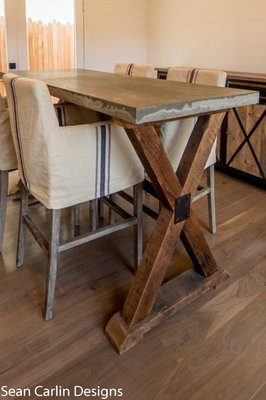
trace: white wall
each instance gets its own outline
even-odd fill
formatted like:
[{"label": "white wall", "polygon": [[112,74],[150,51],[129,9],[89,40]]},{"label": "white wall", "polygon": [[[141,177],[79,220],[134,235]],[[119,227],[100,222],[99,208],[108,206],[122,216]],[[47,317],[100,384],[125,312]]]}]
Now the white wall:
[{"label": "white wall", "polygon": [[116,62],[129,62],[142,63],[146,62],[147,58],[147,0],[85,0],[85,67],[87,68],[105,71],[112,71]]},{"label": "white wall", "polygon": [[266,0],[154,0],[148,0],[148,56],[147,61],[161,67],[180,65],[206,67],[249,72],[266,73]]},{"label": "white wall", "polygon": [[[147,56],[147,0],[75,0],[75,11],[78,23],[76,31],[77,43],[77,66],[106,71],[112,71],[114,67],[115,62],[131,62],[142,63],[146,62]],[[8,44],[8,62],[16,62],[18,69],[27,69],[27,46],[25,16],[25,0],[5,0],[6,8],[6,17]],[[86,26],[83,29],[83,18]],[[83,45],[83,37],[86,39]]]},{"label": "white wall", "polygon": [[[84,0],[84,14],[82,14],[81,7],[83,0],[76,0],[76,9],[79,25],[77,34],[78,40],[78,66],[112,72],[115,62],[122,62],[151,63],[157,66],[184,65],[252,72],[266,73],[266,0],[130,0]],[[27,68],[26,35],[24,19],[25,15],[24,0],[5,0],[9,48],[9,62],[16,62],[19,69]],[[83,32],[82,21],[84,15],[85,28]],[[84,47],[82,41],[83,33],[85,37]]]}]

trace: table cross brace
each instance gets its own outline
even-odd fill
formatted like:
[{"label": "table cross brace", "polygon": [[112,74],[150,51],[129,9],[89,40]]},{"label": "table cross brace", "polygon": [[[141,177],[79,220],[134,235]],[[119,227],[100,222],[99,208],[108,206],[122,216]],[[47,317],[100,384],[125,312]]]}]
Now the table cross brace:
[{"label": "table cross brace", "polygon": [[[200,228],[196,218],[191,210],[190,219],[175,223],[175,207],[176,199],[188,193],[193,197],[196,192],[200,180],[208,157],[225,114],[220,113],[215,115],[200,117],[192,133],[176,173],[175,173],[158,137],[156,130],[153,126],[139,126],[131,125],[121,122],[125,129],[152,183],[162,204],[161,210],[150,238],[145,249],[141,262],[132,283],[122,310],[113,316],[107,325],[106,332],[116,349],[121,353],[127,350],[141,340],[143,333],[149,330],[172,312],[191,301],[210,285],[215,286],[229,276],[227,273],[219,269]],[[179,238],[183,241],[186,249],[201,276],[200,287],[185,295],[185,299],[177,300],[177,294],[173,295],[169,294],[171,298],[171,304],[158,306],[158,300],[164,287],[161,287],[164,277]]]}]

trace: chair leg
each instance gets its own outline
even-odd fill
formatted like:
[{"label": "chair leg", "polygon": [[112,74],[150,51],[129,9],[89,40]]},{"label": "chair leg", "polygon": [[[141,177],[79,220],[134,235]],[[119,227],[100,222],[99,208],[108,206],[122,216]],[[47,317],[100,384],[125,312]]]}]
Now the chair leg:
[{"label": "chair leg", "polygon": [[97,224],[97,212],[96,214],[97,200],[95,199],[90,201],[89,202],[89,217],[90,231],[94,232],[95,230],[96,232]]},{"label": "chair leg", "polygon": [[0,171],[0,253],[2,253],[3,244],[4,232],[6,216],[7,207],[8,193],[8,171]]},{"label": "chair leg", "polygon": [[[110,225],[114,223],[115,223],[115,213],[110,207],[109,210],[109,223]],[[115,199],[115,195],[113,194],[112,193],[109,197],[110,200],[114,202]]]},{"label": "chair leg", "polygon": [[140,183],[133,187],[134,209],[134,215],[137,219],[137,223],[134,227],[134,265],[136,271],[141,260],[143,251],[143,185],[144,184]]},{"label": "chair leg", "polygon": [[99,198],[98,201],[98,216],[101,218],[105,217],[104,216],[104,204],[102,200],[102,199]]},{"label": "chair leg", "polygon": [[74,215],[74,226],[76,227],[80,225],[80,205],[78,205],[80,204],[76,205],[73,207]]},{"label": "chair leg", "polygon": [[57,271],[58,257],[59,246],[60,228],[60,210],[51,210],[51,225],[50,232],[49,255],[49,262],[47,276],[46,291],[44,312],[44,316],[45,320],[50,320],[53,316],[53,307],[55,291]]},{"label": "chair leg", "polygon": [[18,268],[22,267],[24,262],[24,246],[26,230],[26,226],[24,220],[24,215],[26,215],[28,211],[28,201],[29,195],[28,191],[22,183],[19,184],[21,185],[20,206],[19,228],[18,233],[17,254],[17,260],[16,260]]},{"label": "chair leg", "polygon": [[216,219],[215,198],[215,172],[214,165],[211,165],[211,166],[207,168],[207,184],[210,189],[209,193],[208,194],[208,204],[209,222],[210,230],[213,234],[216,233]]}]

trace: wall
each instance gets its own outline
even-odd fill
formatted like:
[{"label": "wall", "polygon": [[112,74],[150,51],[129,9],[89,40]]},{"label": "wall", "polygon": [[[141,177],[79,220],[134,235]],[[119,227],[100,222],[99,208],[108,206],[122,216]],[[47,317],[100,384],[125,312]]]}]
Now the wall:
[{"label": "wall", "polygon": [[[183,65],[198,66],[223,69],[266,73],[266,0],[186,0],[186,2],[179,0],[84,0],[84,13],[81,12],[83,0],[76,0],[76,13],[79,21],[77,31],[78,47],[77,54],[78,66],[112,72],[115,62],[150,62],[156,66]],[[5,0],[6,5],[9,54],[9,62],[17,62],[17,67],[21,69],[27,68],[26,34],[24,21],[25,15],[24,0]],[[84,32],[82,25],[83,17],[85,22]],[[85,44],[81,41],[85,35]]]},{"label": "wall", "polygon": [[85,45],[84,66],[87,68],[105,71],[112,71],[116,62],[132,62],[141,63],[146,62],[147,58],[147,0],[85,0]]},{"label": "wall", "polygon": [[148,20],[148,62],[160,67],[178,65],[198,66],[231,70],[266,73],[266,0],[185,0],[148,0],[149,15]]},{"label": "wall", "polygon": [[[141,63],[146,62],[147,56],[147,0],[75,0],[75,11],[77,19],[77,27],[76,31],[77,45],[76,54],[77,62],[77,66],[106,71],[112,71],[114,66],[115,62],[132,62]],[[27,46],[25,16],[25,0],[5,0],[6,10],[6,17],[8,48],[8,62],[16,62],[17,69],[27,69]],[[83,19],[85,24],[83,29]]]}]

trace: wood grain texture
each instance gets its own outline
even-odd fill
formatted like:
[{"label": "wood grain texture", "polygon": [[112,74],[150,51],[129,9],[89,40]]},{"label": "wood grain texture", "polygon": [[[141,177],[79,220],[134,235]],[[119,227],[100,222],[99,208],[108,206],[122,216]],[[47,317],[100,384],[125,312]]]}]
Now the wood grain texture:
[{"label": "wood grain texture", "polygon": [[[230,166],[236,169],[261,178],[263,177],[248,143],[247,141],[230,163]],[[226,161],[228,164],[235,152],[245,139],[245,137],[235,114],[232,110],[229,113],[228,123],[227,146],[227,154]],[[265,117],[255,130],[250,139],[250,143],[265,175],[266,175],[265,161],[266,157],[266,149],[265,145],[266,141],[266,130]],[[249,105],[249,106],[238,108],[236,110],[242,125],[247,135],[249,135],[254,127],[256,122],[262,116],[265,111],[265,105]]]},{"label": "wood grain texture", "polygon": [[155,128],[152,126],[148,126],[140,127],[134,126],[130,129],[125,126],[126,132],[140,159],[145,169],[151,180],[160,200],[171,210],[174,210],[175,200],[177,196],[181,195],[182,191],[182,187],[177,180],[172,166],[162,146]]},{"label": "wood grain texture", "polygon": [[129,327],[124,320],[121,312],[116,313],[107,324],[105,331],[108,337],[111,341],[115,349],[121,354],[127,351],[143,340],[145,334],[174,314],[183,307],[199,297],[211,288],[215,288],[225,280],[229,278],[229,274],[222,270],[218,270],[207,278],[201,277],[195,270],[190,269],[174,279],[164,284],[161,289],[151,312],[144,321],[141,321],[137,324]]},{"label": "wood grain texture", "polygon": [[200,226],[192,210],[190,218],[186,222],[180,237],[192,261],[194,266],[199,273],[206,277],[218,270],[217,263],[208,245],[200,228]]},{"label": "wood grain texture", "polygon": [[[144,252],[143,257],[123,307],[122,315],[126,323],[130,326],[134,325],[149,316],[157,298],[165,273],[184,225],[184,221],[174,225],[174,199],[190,192],[192,198],[196,191],[210,152],[225,114],[221,113],[216,115],[200,117],[193,131],[175,176],[172,167],[157,136],[156,130],[153,126],[141,127],[124,125],[127,133],[154,186],[159,198],[163,204],[153,232]],[[208,276],[219,269],[194,217],[189,220],[187,227],[183,232],[183,241],[193,261],[204,276]],[[112,338],[112,342],[117,342],[120,337],[119,329],[112,329],[112,335],[118,334],[119,338]],[[112,321],[109,326],[115,326]],[[111,336],[110,328],[107,333]],[[148,322],[144,321],[145,327]],[[116,323],[119,320],[115,317]]]}]

